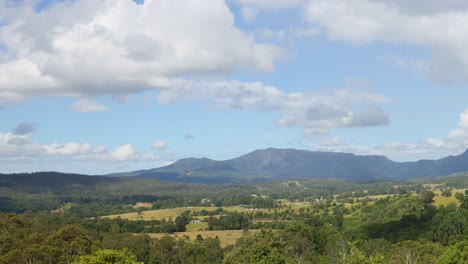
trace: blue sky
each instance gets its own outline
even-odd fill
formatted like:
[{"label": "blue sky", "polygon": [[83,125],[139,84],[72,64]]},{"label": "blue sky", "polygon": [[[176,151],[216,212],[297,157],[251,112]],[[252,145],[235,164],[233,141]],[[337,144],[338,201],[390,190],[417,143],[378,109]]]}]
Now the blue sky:
[{"label": "blue sky", "polygon": [[341,0],[156,0],[134,2],[130,0],[97,1],[93,0],[47,1],[4,1],[0,7],[0,172],[58,171],[97,174],[159,167],[185,157],[206,157],[219,160],[232,158],[260,148],[293,148],[317,151],[339,151],[365,155],[384,155],[398,161],[439,158],[464,152],[468,147],[468,50],[468,29],[468,5],[467,1]]}]

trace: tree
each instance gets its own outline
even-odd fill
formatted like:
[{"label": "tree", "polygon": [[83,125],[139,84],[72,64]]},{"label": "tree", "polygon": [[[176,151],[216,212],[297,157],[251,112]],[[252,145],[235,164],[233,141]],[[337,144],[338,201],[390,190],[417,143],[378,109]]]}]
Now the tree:
[{"label": "tree", "polygon": [[123,250],[119,251],[115,250],[103,249],[105,250],[100,250],[91,255],[87,255],[79,257],[73,264],[143,264],[143,262],[138,262],[136,256],[131,253],[127,250]]},{"label": "tree", "polygon": [[447,197],[451,197],[452,195],[452,191],[449,189],[444,189],[446,190],[442,191],[441,195]]},{"label": "tree", "polygon": [[170,219],[166,221],[164,218],[161,222],[160,229],[162,233],[166,233],[171,234],[177,231],[176,226],[172,219],[173,218],[168,218]]},{"label": "tree", "polygon": [[423,204],[427,205],[433,203],[434,201],[433,199],[435,196],[434,192],[425,190],[427,191],[423,191],[420,195],[421,201],[422,199]]},{"label": "tree", "polygon": [[78,226],[74,225],[68,225],[57,231],[57,232],[47,239],[47,244],[57,251],[60,256],[57,262],[61,262],[70,263],[75,256],[80,255],[87,254],[91,252],[91,248],[92,242],[90,238],[86,235],[86,231],[82,228]]},{"label": "tree", "polygon": [[450,264],[467,263],[468,261],[468,241],[464,240],[466,241],[461,242],[449,247],[437,260],[436,264]]},{"label": "tree", "polygon": [[460,205],[460,209],[468,209],[468,190],[465,190],[465,193],[458,193],[458,191],[455,195],[456,199],[459,201]]},{"label": "tree", "polygon": [[186,217],[184,216],[177,216],[175,220],[175,226],[176,232],[185,232],[186,230]]},{"label": "tree", "polygon": [[285,264],[286,262],[285,260],[276,248],[272,248],[271,246],[263,244],[254,244],[252,249],[250,258],[249,259],[249,263],[256,264]]},{"label": "tree", "polygon": [[240,238],[236,244],[237,245],[227,252],[222,262],[228,264],[245,263],[267,264],[272,263],[291,263],[295,262],[292,256],[286,253],[287,248],[287,241],[284,240],[284,237],[281,237],[279,233],[270,230],[268,231],[262,229],[260,232],[253,234],[248,234]]}]

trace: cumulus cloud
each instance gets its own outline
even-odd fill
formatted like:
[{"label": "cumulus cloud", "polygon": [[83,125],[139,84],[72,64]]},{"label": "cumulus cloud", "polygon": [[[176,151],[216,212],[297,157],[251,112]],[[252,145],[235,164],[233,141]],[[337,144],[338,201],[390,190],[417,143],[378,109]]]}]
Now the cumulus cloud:
[{"label": "cumulus cloud", "polygon": [[37,124],[26,122],[22,122],[16,126],[13,130],[13,133],[17,135],[25,135],[33,133],[37,130]]},{"label": "cumulus cloud", "polygon": [[166,149],[167,145],[165,141],[163,141],[159,140],[161,141],[157,141],[150,147],[153,149],[157,150],[161,150]]},{"label": "cumulus cloud", "polygon": [[360,127],[379,126],[387,125],[389,122],[389,118],[387,114],[378,106],[374,104],[370,104],[372,105],[366,105],[362,110],[357,117],[357,120],[355,121],[355,125]]},{"label": "cumulus cloud", "polygon": [[459,127],[464,129],[468,129],[468,110],[466,110],[460,114],[460,118]]},{"label": "cumulus cloud", "polygon": [[280,126],[302,126],[306,135],[327,134],[330,129],[345,127],[362,127],[386,125],[389,121],[388,115],[376,104],[388,102],[392,99],[379,94],[363,91],[342,89],[329,92],[313,93],[285,93],[275,87],[266,85],[260,82],[247,83],[238,81],[221,81],[217,82],[174,80],[171,85],[171,89],[161,91],[156,98],[160,104],[169,104],[179,100],[207,100],[211,102],[211,107],[218,110],[237,109],[254,109],[260,112],[275,112],[280,113],[281,117],[276,124]]},{"label": "cumulus cloud", "polygon": [[428,78],[438,81],[450,81],[455,80],[468,81],[468,52],[465,48],[468,44],[468,34],[464,26],[468,23],[468,4],[463,0],[445,1],[423,1],[383,0],[358,0],[354,1],[340,0],[314,0],[307,3],[306,10],[306,20],[312,24],[319,27],[333,40],[343,41],[358,45],[381,41],[396,44],[414,45],[425,48],[432,53],[431,60],[422,60],[415,58],[405,58],[396,56],[395,63],[401,67],[407,68],[413,71],[427,73]]},{"label": "cumulus cloud", "polygon": [[140,5],[129,0],[101,1],[84,0],[80,1],[57,1],[39,12],[34,9],[34,1],[22,1],[12,5],[7,2],[0,3],[0,47],[0,104],[16,102],[35,96],[88,96],[130,94],[144,90],[158,88],[165,85],[167,79],[179,76],[232,72],[241,69],[250,69],[270,71],[274,68],[274,62],[284,53],[277,47],[267,43],[259,43],[251,36],[235,26],[234,17],[223,0],[181,0],[167,1],[161,0],[145,1]]},{"label": "cumulus cloud", "polygon": [[139,153],[131,144],[127,144],[117,147],[114,151],[110,151],[104,146],[93,146],[88,143],[69,142],[64,144],[55,143],[49,144],[41,144],[35,143],[32,139],[31,134],[27,134],[21,135],[13,133],[0,133],[0,159],[15,159],[29,157],[27,158],[32,161],[40,158],[41,160],[55,158],[67,160],[84,161],[119,162],[130,162],[159,160],[159,157],[153,153]]},{"label": "cumulus cloud", "polygon": [[247,21],[251,21],[255,19],[260,11],[261,10],[277,10],[287,8],[291,8],[300,6],[304,1],[302,0],[231,0],[241,6],[241,14],[243,18]]},{"label": "cumulus cloud", "polygon": [[461,10],[468,10],[468,2],[461,0],[449,0],[445,1],[435,0],[417,0],[413,1],[401,0],[371,0],[374,2],[381,2],[391,6],[397,6],[401,12],[412,15],[432,15],[440,13],[453,12],[457,12]]},{"label": "cumulus cloud", "polygon": [[244,6],[249,6],[264,9],[279,9],[295,7],[299,6],[299,5],[305,1],[302,0],[231,0],[233,1]]},{"label": "cumulus cloud", "polygon": [[81,112],[85,113],[90,112],[104,112],[108,111],[108,108],[94,101],[83,99],[82,99],[75,102],[69,107],[69,111],[76,112]]},{"label": "cumulus cloud", "polygon": [[30,156],[41,155],[45,154],[45,150],[40,146],[31,143],[31,135],[17,135],[13,133],[0,133],[0,157],[9,157],[7,158]]},{"label": "cumulus cloud", "polygon": [[[447,135],[443,138],[428,137],[418,142],[412,143],[406,143],[398,141],[390,142],[380,146],[345,145],[344,144],[340,145],[326,144],[328,141],[327,139],[319,143],[315,146],[323,150],[350,152],[355,154],[378,155],[385,155],[390,158],[395,160],[404,161],[422,159],[438,159],[450,155],[457,155],[464,152],[468,147],[468,124],[466,123],[468,118],[468,109],[460,113],[460,120],[458,126],[447,133]],[[333,143],[333,138],[329,142]]]},{"label": "cumulus cloud", "polygon": [[6,134],[0,134],[0,144],[6,147],[9,147],[5,145],[15,146],[28,144],[31,140],[31,136],[28,134],[4,133]]},{"label": "cumulus cloud", "polygon": [[135,156],[136,152],[136,151],[132,145],[128,144],[121,146],[116,148],[113,152],[110,153],[110,157],[115,160],[118,161],[125,161],[131,159]]},{"label": "cumulus cloud", "polygon": [[101,146],[102,147],[98,147],[94,148],[89,144],[85,143],[86,144],[82,144],[74,142],[70,142],[62,145],[56,143],[44,146],[45,150],[48,155],[63,155],[68,156],[77,155],[100,154],[104,154],[105,152],[105,148]]}]

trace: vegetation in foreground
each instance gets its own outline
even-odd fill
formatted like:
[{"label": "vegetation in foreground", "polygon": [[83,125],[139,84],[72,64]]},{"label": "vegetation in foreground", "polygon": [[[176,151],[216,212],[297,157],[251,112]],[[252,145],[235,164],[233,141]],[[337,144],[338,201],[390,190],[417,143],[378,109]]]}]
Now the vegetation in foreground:
[{"label": "vegetation in foreground", "polygon": [[[78,193],[72,193],[74,200],[55,208],[55,212],[40,210],[0,214],[0,263],[134,263],[464,263],[468,259],[468,192],[463,190],[468,184],[468,179],[464,174],[447,178],[432,180],[431,185],[427,185],[428,181],[392,183],[353,183],[336,181],[335,185],[320,185],[313,181],[291,181],[278,183],[251,185],[248,190],[256,192],[208,196],[203,190],[190,193],[178,193],[179,197],[172,199],[168,195],[165,206],[159,199],[138,201],[150,203],[153,208],[136,206],[137,202],[128,204],[126,199],[120,199],[117,208],[132,208],[138,217],[152,211],[153,219],[137,218],[133,220],[95,216],[90,218],[82,212],[95,201],[80,197]],[[290,189],[305,193],[312,186],[316,190],[322,190],[320,197],[293,195]],[[177,215],[157,216],[155,209],[159,210],[172,204]],[[235,233],[239,238],[226,244],[226,235]],[[199,225],[199,233],[184,233],[188,228]],[[28,195],[40,197],[45,194],[38,190]],[[92,194],[95,198],[103,194],[90,191],[84,195]],[[238,186],[219,186],[224,191]],[[36,206],[46,206],[39,199]],[[197,201],[193,200],[196,195],[203,198]],[[62,199],[60,195],[51,191],[58,199]],[[128,192],[128,198],[136,194]],[[275,193],[273,188],[279,188],[279,192]],[[186,208],[191,202],[195,206]],[[14,192],[10,184],[9,191]]]}]

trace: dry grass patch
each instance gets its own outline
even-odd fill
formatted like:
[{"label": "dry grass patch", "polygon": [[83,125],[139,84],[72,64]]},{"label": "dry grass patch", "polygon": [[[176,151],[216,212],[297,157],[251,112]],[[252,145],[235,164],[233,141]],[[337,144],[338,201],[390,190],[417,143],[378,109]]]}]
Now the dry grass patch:
[{"label": "dry grass patch", "polygon": [[464,194],[466,190],[468,190],[468,189],[454,189],[453,188],[452,193],[454,196],[456,192],[457,193],[461,193]]},{"label": "dry grass patch", "polygon": [[[192,212],[196,211],[198,212],[202,210],[211,211],[215,211],[218,207],[177,207],[179,208],[165,209],[155,210],[143,211],[139,216],[137,212],[130,213],[102,216],[102,218],[109,218],[113,219],[119,217],[123,219],[134,220],[157,220],[166,219],[170,217],[174,219],[185,211],[189,210]],[[224,210],[231,212],[237,211],[238,212],[255,212],[257,211],[268,212],[268,209],[252,209],[246,208],[239,206],[230,206],[228,207],[223,207]],[[209,216],[193,216],[202,220]]]},{"label": "dry grass patch", "polygon": [[436,206],[442,206],[440,205],[446,206],[452,203],[456,204],[458,207],[459,205],[458,201],[453,195],[449,197],[441,196],[436,196],[433,198],[435,207]]},{"label": "dry grass patch", "polygon": [[134,220],[159,220],[172,217],[175,218],[184,212],[188,210],[192,211],[199,211],[203,210],[210,211],[214,211],[218,208],[214,207],[178,207],[178,208],[143,211],[139,216],[137,212],[129,213],[104,216],[101,218],[109,218],[113,219],[119,217],[123,219]]},{"label": "dry grass patch", "polygon": [[198,223],[190,223],[186,225],[187,232],[192,232],[197,231],[204,230],[208,228],[208,223],[206,222],[202,222]]},{"label": "dry grass patch", "polygon": [[70,209],[73,204],[71,203],[65,203],[63,206],[57,209],[53,210],[51,210],[51,213],[63,213],[67,210]]},{"label": "dry grass patch", "polygon": [[148,202],[138,202],[132,207],[137,208],[152,208],[152,204]]},{"label": "dry grass patch", "polygon": [[[267,209],[249,208],[238,206],[229,206],[227,207],[223,207],[223,209],[229,212],[236,212],[234,211],[241,212],[255,212],[259,211],[264,212],[269,212],[269,209]],[[272,209],[270,209],[270,210],[274,210]]]},{"label": "dry grass patch", "polygon": [[[188,236],[192,241],[196,239],[197,235],[201,235],[204,238],[210,237],[213,238],[218,237],[220,241],[221,247],[225,247],[229,245],[234,245],[239,238],[243,236],[244,232],[243,230],[225,230],[221,231],[200,231],[184,232],[180,232],[169,235],[178,238],[176,237],[181,237]],[[153,238],[160,238],[168,234],[160,233],[149,233],[148,235]],[[260,230],[249,230],[249,232],[257,232]]]},{"label": "dry grass patch", "polygon": [[396,195],[394,194],[382,194],[380,195],[369,195],[365,197],[361,198],[363,199],[368,198],[374,200],[382,199]]}]

